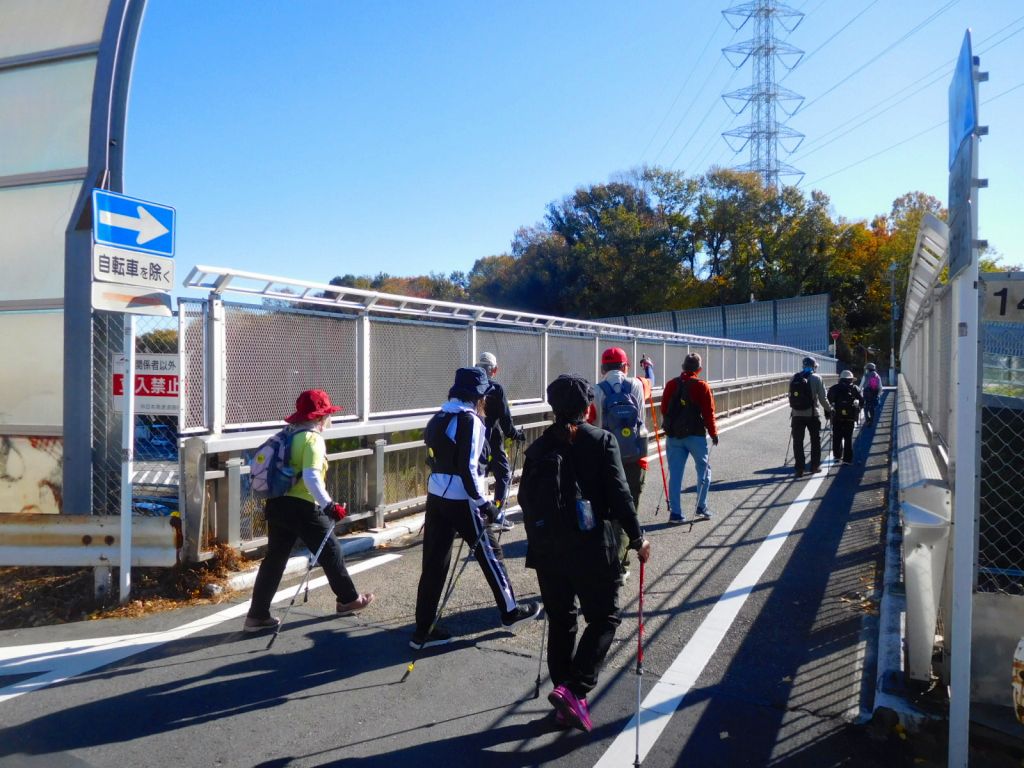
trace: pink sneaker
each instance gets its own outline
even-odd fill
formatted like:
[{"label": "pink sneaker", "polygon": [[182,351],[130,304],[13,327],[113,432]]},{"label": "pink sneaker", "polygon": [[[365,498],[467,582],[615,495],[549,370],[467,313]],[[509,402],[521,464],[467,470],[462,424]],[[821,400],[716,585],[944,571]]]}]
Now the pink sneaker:
[{"label": "pink sneaker", "polygon": [[591,732],[592,724],[587,703],[585,698],[577,698],[565,685],[559,685],[548,696],[549,702],[559,710],[567,723],[585,732]]}]

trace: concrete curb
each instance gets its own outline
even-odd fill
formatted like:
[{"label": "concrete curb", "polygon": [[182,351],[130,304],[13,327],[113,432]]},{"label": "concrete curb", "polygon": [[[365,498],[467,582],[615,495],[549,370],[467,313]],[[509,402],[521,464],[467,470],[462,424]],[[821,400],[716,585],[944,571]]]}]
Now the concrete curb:
[{"label": "concrete curb", "polygon": [[[365,532],[343,536],[338,539],[345,557],[380,547],[380,545],[408,535],[417,533],[423,525],[424,513],[417,513],[390,524],[385,529],[375,529]],[[251,589],[255,581],[258,563],[252,568],[234,575],[228,579],[227,588],[237,591]],[[305,572],[308,566],[308,559],[311,553],[290,557],[283,573],[287,575]]]}]

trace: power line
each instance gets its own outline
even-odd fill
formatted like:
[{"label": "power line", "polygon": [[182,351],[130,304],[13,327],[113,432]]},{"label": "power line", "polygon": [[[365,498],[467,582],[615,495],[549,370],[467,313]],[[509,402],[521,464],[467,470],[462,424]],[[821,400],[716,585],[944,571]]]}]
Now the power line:
[{"label": "power line", "polygon": [[[948,117],[913,135],[833,172],[809,182],[807,186],[811,186],[862,164],[903,145],[930,132],[948,124]],[[982,105],[988,104],[1019,89],[1024,87],[1024,81],[996,95],[982,101]]]},{"label": "power line", "polygon": [[[833,40],[864,14],[868,10],[880,1],[878,0],[873,0],[865,7],[816,48],[809,53],[805,55],[801,63],[805,63],[825,46]],[[780,82],[784,81],[794,70],[791,70],[785,74]]]},{"label": "power line", "polygon": [[[798,155],[798,159],[805,158],[831,144],[903,103],[905,97],[913,96],[942,81],[952,73],[951,65],[955,63],[955,58],[929,72],[871,107],[868,112],[879,110],[851,126],[849,119],[822,134],[814,140]],[[983,47],[984,43],[1024,20],[1022,16],[981,41],[977,53],[981,54],[993,49],[1024,31],[1024,25],[991,45]],[[913,90],[911,88],[937,72],[938,75],[920,87]],[[847,126],[851,127],[826,141],[825,138]],[[883,108],[883,105],[890,101],[894,102]]]},{"label": "power line", "polygon": [[[652,144],[664,125],[670,114],[671,114],[696,70],[696,66],[693,66],[684,80],[670,106],[665,113],[641,154],[641,161],[646,155]],[[725,20],[724,17],[720,17],[718,24],[713,31],[708,37],[704,47],[698,55],[695,63],[700,62],[718,31],[721,27]]]},{"label": "power line", "polygon": [[[680,157],[693,140],[700,129],[704,124],[714,108],[719,105],[718,99],[714,100],[689,137],[677,153],[668,167],[673,169]],[[734,70],[725,84],[726,88],[736,75],[739,70]]]},{"label": "power line", "polygon": [[870,58],[839,81],[822,93],[802,105],[795,114],[801,113],[835,90],[892,50],[897,46],[921,30],[959,2],[961,0],[950,0],[946,4],[933,13],[884,49]]}]

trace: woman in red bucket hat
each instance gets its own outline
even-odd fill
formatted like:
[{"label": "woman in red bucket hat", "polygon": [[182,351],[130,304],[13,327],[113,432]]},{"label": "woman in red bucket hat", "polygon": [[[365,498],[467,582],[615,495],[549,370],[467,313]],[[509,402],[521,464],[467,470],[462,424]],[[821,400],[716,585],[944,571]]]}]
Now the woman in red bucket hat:
[{"label": "woman in red bucket hat", "polygon": [[267,499],[265,508],[268,530],[267,552],[259,568],[253,590],[252,600],[244,626],[245,631],[252,632],[276,628],[280,620],[270,615],[269,609],[296,540],[300,538],[313,553],[327,536],[319,561],[336,596],[336,610],[339,615],[351,615],[368,606],[374,599],[373,593],[359,594],[346,567],[341,547],[334,536],[327,537],[328,531],[347,514],[346,507],[331,500],[324,482],[327,470],[326,445],[321,433],[330,423],[330,416],[343,408],[332,404],[326,391],[313,389],[302,392],[297,399],[295,412],[285,419],[292,427],[290,465],[300,479],[285,495]]}]

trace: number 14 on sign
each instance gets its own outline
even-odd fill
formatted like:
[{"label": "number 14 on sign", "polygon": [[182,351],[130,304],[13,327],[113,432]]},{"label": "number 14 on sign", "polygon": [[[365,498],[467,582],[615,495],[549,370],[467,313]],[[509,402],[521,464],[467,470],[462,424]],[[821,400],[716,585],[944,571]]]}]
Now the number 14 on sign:
[{"label": "number 14 on sign", "polygon": [[1000,277],[983,276],[986,287],[983,309],[983,319],[987,321],[1017,322],[1024,323],[1024,279],[1011,279]]}]

